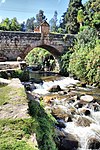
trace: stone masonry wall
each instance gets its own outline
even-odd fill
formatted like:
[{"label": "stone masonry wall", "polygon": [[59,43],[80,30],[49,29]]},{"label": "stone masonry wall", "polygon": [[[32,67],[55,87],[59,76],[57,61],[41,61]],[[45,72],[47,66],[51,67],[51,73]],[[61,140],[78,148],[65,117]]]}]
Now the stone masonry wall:
[{"label": "stone masonry wall", "polygon": [[62,34],[49,34],[46,36],[45,36],[40,33],[27,32],[23,32],[15,31],[17,32],[11,31],[0,31],[0,58],[4,57],[8,59],[6,60],[16,60],[18,56],[22,57],[23,59],[27,54],[27,53],[33,49],[33,48],[38,47],[46,48],[49,51],[55,56],[57,56],[61,55],[64,51],[65,50],[72,44],[74,36],[70,35],[67,35],[67,39],[68,40],[64,41],[64,35]]}]

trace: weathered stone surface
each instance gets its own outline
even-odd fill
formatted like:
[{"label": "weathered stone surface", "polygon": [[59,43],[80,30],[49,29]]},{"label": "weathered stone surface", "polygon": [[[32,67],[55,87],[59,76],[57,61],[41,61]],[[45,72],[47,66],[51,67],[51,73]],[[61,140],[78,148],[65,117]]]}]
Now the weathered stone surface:
[{"label": "weathered stone surface", "polygon": [[100,141],[94,138],[93,138],[89,140],[89,145],[88,143],[89,147],[87,148],[95,150],[99,150],[100,148]]},{"label": "weathered stone surface", "polygon": [[79,115],[75,116],[75,122],[77,126],[84,126],[85,127],[90,126],[91,123],[94,123],[94,120],[91,118],[87,116],[77,116]]},{"label": "weathered stone surface", "polygon": [[52,113],[55,117],[59,118],[64,119],[68,117],[69,117],[69,113],[67,111],[66,107],[61,105],[57,105],[53,107],[52,108]]},{"label": "weathered stone surface", "polygon": [[73,35],[67,35],[67,39],[65,42],[63,38],[64,36],[64,34],[53,34],[49,33],[49,34],[45,36],[41,36],[41,33],[36,33],[32,32],[28,33],[29,32],[9,31],[0,31],[0,57],[5,58],[7,58],[9,60],[16,60],[18,56],[19,57],[24,58],[27,54],[29,52],[34,48],[37,47],[41,47],[48,50],[49,51],[55,56],[57,56],[61,55],[64,51],[65,50],[69,49],[68,48],[73,42],[75,38],[75,36]]},{"label": "weathered stone surface", "polygon": [[24,86],[23,86],[18,78],[14,79],[13,78],[10,82],[9,84],[8,82],[7,88],[8,86],[9,90],[7,97],[9,98],[9,101],[4,103],[4,104],[0,106],[0,119],[11,118],[9,119],[14,118],[28,118],[30,117],[28,113],[28,102],[26,94],[24,88]]},{"label": "weathered stone surface", "polygon": [[5,85],[10,83],[11,81],[6,79],[0,78],[0,84],[4,84]]}]

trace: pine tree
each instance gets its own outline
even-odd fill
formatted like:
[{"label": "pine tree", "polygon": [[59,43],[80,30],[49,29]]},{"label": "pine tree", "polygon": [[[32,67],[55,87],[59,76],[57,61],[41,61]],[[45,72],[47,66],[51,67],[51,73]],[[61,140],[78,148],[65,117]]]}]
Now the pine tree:
[{"label": "pine tree", "polygon": [[79,9],[83,9],[83,6],[81,1],[83,0],[70,0],[68,8],[65,16],[66,25],[65,29],[66,28],[67,33],[75,34],[78,33],[79,29],[79,25],[80,26],[78,22],[77,21],[77,17],[78,11]]},{"label": "pine tree", "polygon": [[56,32],[57,30],[57,20],[58,22],[57,16],[58,14],[56,10],[54,13],[54,14],[53,18],[49,21],[50,26],[50,30],[53,32]]}]

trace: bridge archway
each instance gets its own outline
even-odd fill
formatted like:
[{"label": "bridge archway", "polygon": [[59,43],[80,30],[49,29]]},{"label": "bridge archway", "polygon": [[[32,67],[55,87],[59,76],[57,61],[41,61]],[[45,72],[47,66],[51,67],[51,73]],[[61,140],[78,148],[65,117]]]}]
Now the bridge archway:
[{"label": "bridge archway", "polygon": [[[23,56],[20,55],[21,58],[25,59],[27,55],[31,52],[32,52],[32,50],[36,49],[34,48],[38,48],[42,49],[40,48],[44,49],[44,50],[49,52],[50,53],[48,58],[46,58],[46,60],[49,59],[49,60],[53,58],[55,62],[55,69],[56,71],[60,71],[60,67],[58,66],[60,66],[59,61],[59,56],[61,55],[56,48],[53,47],[48,45],[40,45],[35,47],[31,47],[30,45],[25,49],[24,54],[21,55]],[[43,57],[43,53],[42,56],[39,57]],[[51,56],[50,57],[50,55],[51,55]]]},{"label": "bridge archway", "polygon": [[54,47],[49,45],[44,44],[40,44],[40,45],[33,46],[31,45],[27,45],[22,52],[22,54],[20,56],[23,58],[33,49],[37,47],[39,47],[45,49],[50,52],[53,56],[57,58],[58,57],[62,54]]}]

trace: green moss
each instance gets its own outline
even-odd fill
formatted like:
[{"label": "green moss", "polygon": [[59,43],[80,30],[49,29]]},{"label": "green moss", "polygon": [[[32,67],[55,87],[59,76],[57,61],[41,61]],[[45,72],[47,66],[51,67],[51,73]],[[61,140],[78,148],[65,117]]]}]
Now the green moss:
[{"label": "green moss", "polygon": [[31,119],[27,119],[21,120],[23,119],[13,120],[7,120],[9,119],[0,120],[0,150],[25,150],[23,149],[28,150],[38,150],[38,148],[34,146],[34,142],[33,145],[28,142],[30,137],[33,132],[35,132],[37,124],[36,126],[36,124],[34,120],[34,119],[29,118]]},{"label": "green moss", "polygon": [[46,113],[44,109],[43,110],[43,105],[42,105],[35,101],[30,101],[29,104],[29,112],[33,119],[34,117],[38,125],[36,129],[37,139],[39,147],[40,150],[57,150],[54,140],[55,136],[54,127],[55,129],[54,124],[55,126],[55,120],[52,116],[52,115]]},{"label": "green moss", "polygon": [[[30,106],[34,109],[36,105],[37,110],[36,114],[33,114],[34,115],[30,118],[24,119],[8,119],[0,120],[0,150],[36,150],[57,150],[54,140],[55,135],[54,132],[54,121],[52,116],[45,113],[44,109],[36,102],[34,102],[34,105]],[[38,143],[37,145],[32,142],[31,141],[31,134],[32,136],[35,132],[36,134],[36,138]],[[35,111],[33,112],[35,113]]]}]

